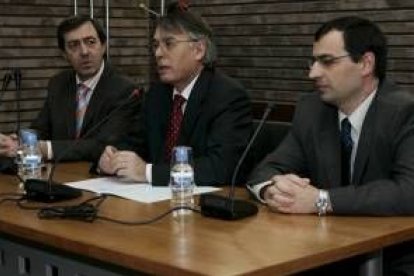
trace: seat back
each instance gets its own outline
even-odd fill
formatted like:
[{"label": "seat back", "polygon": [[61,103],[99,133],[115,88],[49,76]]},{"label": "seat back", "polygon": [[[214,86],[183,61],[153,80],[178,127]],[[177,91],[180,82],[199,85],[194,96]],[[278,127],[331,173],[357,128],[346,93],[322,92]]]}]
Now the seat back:
[{"label": "seat back", "polygon": [[[269,153],[276,149],[277,147],[282,141],[289,131],[292,123],[284,122],[278,122],[272,121],[270,122],[265,122],[262,129],[259,133],[248,154],[240,170],[238,178],[237,183],[242,185],[247,182],[247,178],[250,173],[266,156]],[[254,121],[254,129],[256,129],[260,121]]]}]

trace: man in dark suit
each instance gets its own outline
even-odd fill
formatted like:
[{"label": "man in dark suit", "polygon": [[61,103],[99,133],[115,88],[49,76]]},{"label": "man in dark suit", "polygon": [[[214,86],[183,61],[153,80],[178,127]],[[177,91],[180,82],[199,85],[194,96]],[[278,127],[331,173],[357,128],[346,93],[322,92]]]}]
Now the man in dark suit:
[{"label": "man in dark suit", "polygon": [[[80,16],[76,16],[65,20],[59,25],[57,33],[58,46],[62,51],[63,55],[73,68],[63,71],[51,79],[48,86],[48,95],[43,108],[32,125],[39,135],[41,152],[45,159],[61,158],[63,160],[84,160],[93,161],[98,158],[105,145],[116,140],[123,134],[130,124],[137,120],[139,104],[137,100],[129,99],[135,88],[133,83],[124,78],[119,74],[108,64],[104,62],[104,56],[106,49],[106,36],[101,26],[92,18]],[[14,157],[17,147],[17,135],[13,135],[0,137],[0,154]],[[106,122],[90,131],[101,119],[121,104],[125,104],[121,110],[117,110]]]},{"label": "man in dark suit", "polygon": [[[386,65],[386,39],[377,26],[367,20],[356,17],[345,17],[328,22],[317,31],[313,48],[313,57],[310,67],[309,77],[314,80],[320,95],[306,95],[297,105],[291,131],[279,147],[267,156],[263,162],[254,170],[249,181],[249,187],[260,200],[267,204],[271,210],[284,213],[308,213],[348,215],[414,215],[414,95],[402,90],[385,79]],[[386,251],[386,273],[397,273],[396,259],[412,251],[407,244]],[[414,276],[412,259],[402,262],[400,258],[398,269]]]},{"label": "man in dark suit", "polygon": [[[247,143],[251,129],[250,103],[246,92],[241,85],[214,68],[215,49],[210,28],[203,20],[183,7],[173,4],[168,10],[166,16],[160,18],[153,39],[153,49],[161,82],[152,86],[145,98],[143,108],[143,120],[140,128],[144,131],[136,135],[142,138],[142,143],[133,145],[129,142],[127,146],[121,148],[134,151],[121,151],[113,147],[107,147],[98,164],[103,172],[112,173],[138,181],[147,181],[157,185],[167,185],[169,181],[169,152],[174,145],[186,145],[192,147],[195,172],[195,181],[197,185],[220,185],[229,184],[232,173],[236,163]],[[183,117],[176,140],[170,140],[169,131],[174,115],[174,102],[180,97],[184,103],[179,108],[179,113]]]}]

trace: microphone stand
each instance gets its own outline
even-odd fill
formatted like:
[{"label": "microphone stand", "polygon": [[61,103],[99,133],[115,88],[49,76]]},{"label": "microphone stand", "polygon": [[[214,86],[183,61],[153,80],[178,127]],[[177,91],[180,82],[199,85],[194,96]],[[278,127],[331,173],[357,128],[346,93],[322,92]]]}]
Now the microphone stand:
[{"label": "microphone stand", "polygon": [[16,92],[16,105],[17,117],[16,132],[14,133],[20,133],[21,125],[21,77],[22,79],[21,69],[17,67],[15,68],[13,68],[12,71],[14,76]]},{"label": "microphone stand", "polygon": [[47,180],[33,179],[27,179],[24,184],[27,198],[34,201],[47,202],[55,202],[80,197],[82,192],[78,189],[58,183],[53,181],[55,170],[59,162],[65,157],[67,153],[77,145],[82,139],[86,138],[121,109],[127,104],[130,103],[131,99],[137,98],[142,94],[142,89],[135,89],[124,102],[120,104],[105,116],[96,124],[86,131],[84,135],[76,140],[68,147],[54,160],[49,176]]},{"label": "microphone stand", "polygon": [[228,196],[223,196],[215,194],[204,194],[200,195],[200,199],[201,213],[205,216],[228,220],[236,220],[255,215],[258,211],[258,207],[252,202],[243,200],[239,200],[235,198],[235,188],[237,176],[241,166],[263,126],[268,116],[275,106],[275,103],[269,103],[255,131],[251,137],[236,166],[232,176],[230,189]]}]

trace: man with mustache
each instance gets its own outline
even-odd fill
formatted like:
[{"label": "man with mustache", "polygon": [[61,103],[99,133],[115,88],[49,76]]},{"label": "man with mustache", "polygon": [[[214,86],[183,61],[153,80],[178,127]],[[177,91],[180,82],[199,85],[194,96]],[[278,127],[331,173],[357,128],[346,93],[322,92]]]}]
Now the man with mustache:
[{"label": "man with mustache", "polygon": [[[385,78],[387,49],[385,37],[378,27],[368,20],[356,17],[344,17],[327,22],[316,32],[313,47],[313,55],[310,65],[309,77],[313,80],[319,93],[305,96],[297,105],[291,131],[277,149],[266,157],[251,175],[248,186],[255,195],[273,211],[292,214],[344,215],[372,215],[377,216],[414,215],[414,95],[399,88]],[[414,275],[413,244],[409,242],[384,250],[384,267],[386,275]],[[354,275],[346,267],[324,275]]]},{"label": "man with mustache", "polygon": [[[113,142],[128,128],[129,124],[138,121],[139,101],[132,99],[127,100],[136,88],[133,83],[120,75],[104,59],[106,48],[106,36],[102,28],[96,20],[82,16],[75,16],[65,20],[58,26],[57,35],[58,46],[64,57],[68,61],[72,68],[64,71],[53,77],[50,81],[48,87],[48,95],[42,110],[32,126],[38,133],[40,140],[40,148],[44,159],[58,158],[69,161],[76,160],[96,161],[106,144]],[[0,155],[14,157],[18,146],[18,138],[16,134],[8,135],[0,134]],[[85,137],[82,137],[104,117],[117,107],[125,103],[123,110],[118,110],[105,122]]]},{"label": "man with mustache", "polygon": [[247,143],[251,130],[250,102],[246,92],[239,83],[219,71],[214,65],[216,52],[210,27],[199,17],[181,5],[174,3],[169,6],[166,16],[160,17],[153,38],[153,49],[160,81],[152,86],[144,99],[142,121],[137,134],[130,134],[129,137],[142,137],[142,142],[135,145],[126,140],[122,141],[124,145],[108,146],[100,158],[99,167],[102,172],[121,176],[135,181],[150,182],[154,185],[168,185],[169,179],[171,148],[176,145],[192,146],[195,172],[195,184],[200,185],[220,185],[229,184],[236,163]]}]

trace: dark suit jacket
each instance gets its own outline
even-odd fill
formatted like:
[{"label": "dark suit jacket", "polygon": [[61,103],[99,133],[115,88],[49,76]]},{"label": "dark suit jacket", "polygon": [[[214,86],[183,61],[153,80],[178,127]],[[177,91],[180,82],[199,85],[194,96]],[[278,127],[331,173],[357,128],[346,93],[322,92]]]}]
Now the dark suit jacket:
[{"label": "dark suit jacket", "polygon": [[[40,138],[44,140],[51,140],[54,157],[64,160],[80,160],[95,161],[99,156],[106,144],[110,144],[119,139],[120,136],[125,133],[130,124],[137,124],[139,113],[139,100],[132,99],[126,100],[135,88],[133,83],[122,77],[117,73],[106,63],[105,67],[100,79],[97,84],[89,103],[85,115],[81,132],[81,136],[87,134],[85,138],[74,141],[75,137],[76,85],[75,72],[71,70],[64,71],[52,78],[49,83],[48,90],[48,95],[43,108],[39,114],[37,120],[33,123],[32,128],[36,129],[39,133]],[[87,132],[93,127],[114,109],[125,102],[125,106],[111,115],[109,119],[92,132]]]},{"label": "dark suit jacket", "polygon": [[341,176],[339,128],[337,109],[321,101],[318,95],[313,94],[305,97],[297,106],[291,131],[281,144],[275,151],[268,155],[250,177],[249,184],[256,184],[269,179],[272,175],[292,172],[310,178],[312,184],[329,191],[334,213],[338,214],[399,215],[414,215],[414,95],[401,90],[389,82],[384,82],[379,88],[375,97],[366,115],[360,136],[354,167],[352,185],[340,187]]},{"label": "dark suit jacket", "polygon": [[[195,180],[197,185],[222,185],[229,184],[235,166],[243,150],[247,144],[251,129],[251,111],[250,102],[247,94],[240,84],[217,70],[211,69],[204,69],[200,75],[194,86],[187,104],[179,136],[178,144],[192,147],[195,172]],[[152,181],[154,185],[167,185],[169,181],[169,163],[164,162],[164,147],[170,112],[172,106],[173,88],[169,85],[158,83],[151,87],[145,98],[143,109],[143,118],[140,129],[143,140],[141,144],[133,147],[130,143],[126,148],[133,149],[148,162],[153,163]]]}]

